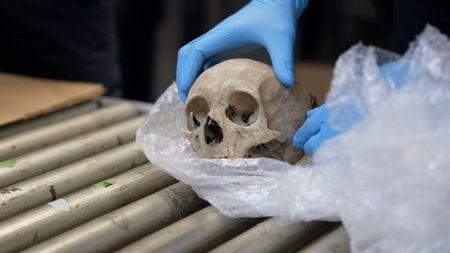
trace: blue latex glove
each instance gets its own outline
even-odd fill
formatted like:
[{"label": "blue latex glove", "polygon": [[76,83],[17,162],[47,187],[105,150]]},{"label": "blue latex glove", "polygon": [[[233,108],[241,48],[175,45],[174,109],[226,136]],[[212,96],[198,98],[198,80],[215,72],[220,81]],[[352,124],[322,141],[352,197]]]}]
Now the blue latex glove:
[{"label": "blue latex glove", "polygon": [[[297,131],[293,137],[292,142],[293,146],[300,149],[303,149],[307,155],[313,155],[317,149],[321,146],[323,142],[338,135],[343,132],[332,129],[329,125],[329,119],[328,108],[326,104],[325,104],[317,108],[308,111],[306,121]],[[386,80],[393,89],[400,88],[404,83],[406,74],[408,69],[408,65],[403,65],[397,61],[393,61],[380,66],[379,71],[380,77]],[[359,115],[354,115],[354,119],[360,120]],[[348,113],[355,114],[349,107]]]},{"label": "blue latex glove", "polygon": [[399,88],[404,85],[406,74],[409,68],[409,65],[404,65],[406,64],[399,62],[401,61],[391,61],[379,67],[379,72],[380,76],[388,82],[391,88],[395,88],[393,89]]},{"label": "blue latex glove", "polygon": [[223,59],[230,53],[247,50],[262,46],[268,50],[276,76],[280,82],[289,87],[294,84],[293,67],[293,47],[295,38],[296,26],[296,21],[308,4],[308,0],[253,0],[240,10],[220,23],[210,31],[189,43],[180,49],[178,53],[177,68],[176,79],[180,97],[184,102],[191,86],[201,71],[214,63]]},{"label": "blue latex glove", "polygon": [[299,128],[293,137],[292,143],[294,147],[304,150],[306,155],[313,155],[316,150],[320,147],[323,142],[341,133],[331,128],[328,123],[328,109],[325,104],[321,106],[307,112],[307,118],[303,125]]}]

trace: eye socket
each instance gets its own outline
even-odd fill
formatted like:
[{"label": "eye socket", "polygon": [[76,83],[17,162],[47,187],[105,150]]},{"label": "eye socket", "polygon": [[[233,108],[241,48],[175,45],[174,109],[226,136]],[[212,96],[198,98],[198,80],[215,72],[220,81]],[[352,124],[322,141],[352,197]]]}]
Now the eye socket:
[{"label": "eye socket", "polygon": [[186,125],[188,129],[188,130],[192,131],[196,129],[205,123],[206,118],[209,112],[209,106],[207,101],[202,97],[197,97],[192,99],[191,99],[186,106],[186,111],[185,109],[186,115],[185,114],[186,120]]},{"label": "eye socket", "polygon": [[236,124],[244,126],[249,126],[253,124],[257,121],[258,117],[258,104],[255,98],[249,94],[245,92],[237,91],[229,95],[228,102],[229,104],[225,112],[226,117]]}]

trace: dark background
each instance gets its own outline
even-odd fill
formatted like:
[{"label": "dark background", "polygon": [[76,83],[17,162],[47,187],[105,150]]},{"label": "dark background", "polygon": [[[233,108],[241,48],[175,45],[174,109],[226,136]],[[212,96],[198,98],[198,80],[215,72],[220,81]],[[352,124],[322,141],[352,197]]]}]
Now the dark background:
[{"label": "dark background", "polygon": [[[250,0],[63,0],[0,0],[0,71],[56,79],[104,83],[108,88],[108,95],[153,102],[175,79],[177,53],[179,48],[212,28],[224,19],[244,6]],[[295,51],[296,66],[295,71],[298,81],[306,85],[316,81],[322,85],[329,83],[329,79],[317,80],[325,73],[331,73],[332,65],[340,54],[359,41],[389,49],[390,44],[390,34],[387,16],[393,12],[393,0],[312,0],[299,21]],[[270,63],[267,53],[262,49],[243,56]],[[395,0],[402,10],[410,10],[413,2],[421,3],[425,0]],[[429,12],[443,11],[438,17],[448,16],[445,8],[437,7]],[[417,4],[416,12],[423,16],[421,12],[422,4]],[[411,27],[411,20],[406,16],[406,27]],[[385,16],[380,9],[390,10]],[[378,8],[389,4],[390,8]],[[311,78],[302,80],[307,74]],[[419,19],[414,15],[413,21]],[[404,25],[400,30],[405,32]],[[315,70],[320,71],[312,75]]]},{"label": "dark background", "polygon": [[[189,0],[141,1],[117,0],[117,20],[122,58],[127,58],[129,62],[124,69],[124,85],[131,87],[138,87],[135,92],[124,93],[125,97],[154,101],[175,78],[175,71],[177,50],[185,44],[209,30],[225,18],[244,6],[249,1],[239,0]],[[384,18],[380,17],[373,2],[369,0],[311,0],[309,5],[299,21],[295,55],[296,61],[311,62],[333,63],[341,53],[359,41],[389,49],[390,43],[390,32]],[[264,49],[248,56],[269,62]],[[140,69],[137,75],[132,74],[136,69]],[[127,69],[131,68],[129,76]]]}]

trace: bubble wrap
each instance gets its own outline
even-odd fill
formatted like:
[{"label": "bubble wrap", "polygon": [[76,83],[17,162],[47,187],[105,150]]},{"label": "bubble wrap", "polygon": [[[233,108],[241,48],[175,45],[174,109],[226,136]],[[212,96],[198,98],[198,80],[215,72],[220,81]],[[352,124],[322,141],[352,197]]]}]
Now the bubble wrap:
[{"label": "bubble wrap", "polygon": [[266,158],[250,159],[201,159],[191,150],[189,142],[183,137],[184,115],[183,106],[178,98],[176,88],[173,84],[160,98],[150,112],[148,118],[138,131],[137,139],[149,160],[171,175],[188,184],[203,198],[207,200],[226,215],[234,217],[275,216],[290,220],[310,220],[314,219],[341,220],[350,234],[352,252],[450,252],[450,209],[450,44],[448,38],[429,25],[411,46],[407,53],[397,60],[400,66],[408,66],[403,86],[395,90],[389,78],[380,78],[379,65],[394,59],[393,55],[378,49],[360,44],[354,46],[338,58],[334,72],[332,87],[326,102],[329,106],[332,127],[338,129],[352,128],[338,137],[324,143],[314,157],[312,163],[305,165],[291,165],[284,162]]}]

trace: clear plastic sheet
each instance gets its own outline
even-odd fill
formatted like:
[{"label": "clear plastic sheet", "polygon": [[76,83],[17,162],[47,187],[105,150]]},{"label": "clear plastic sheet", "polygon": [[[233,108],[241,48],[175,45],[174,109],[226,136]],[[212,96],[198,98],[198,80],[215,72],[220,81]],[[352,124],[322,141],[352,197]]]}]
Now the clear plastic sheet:
[{"label": "clear plastic sheet", "polygon": [[149,160],[171,175],[188,184],[200,195],[226,215],[236,217],[278,216],[290,220],[310,220],[314,219],[341,220],[349,233],[353,252],[450,252],[450,209],[450,44],[448,38],[429,25],[411,46],[407,53],[396,61],[396,66],[406,72],[398,89],[390,75],[380,76],[379,66],[396,58],[396,56],[369,46],[359,44],[352,47],[340,57],[336,64],[331,90],[327,98],[333,125],[336,129],[352,128],[336,138],[325,142],[308,165],[294,165],[271,159],[201,159],[191,150],[189,142],[183,137],[184,113],[174,84],[163,94],[152,109],[147,120],[138,131],[137,139]]}]

